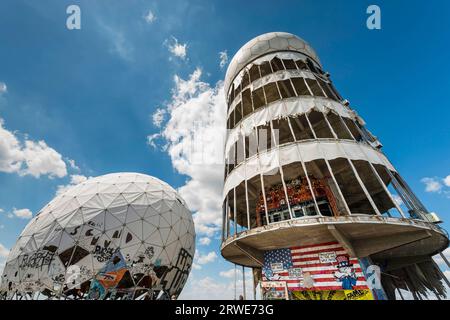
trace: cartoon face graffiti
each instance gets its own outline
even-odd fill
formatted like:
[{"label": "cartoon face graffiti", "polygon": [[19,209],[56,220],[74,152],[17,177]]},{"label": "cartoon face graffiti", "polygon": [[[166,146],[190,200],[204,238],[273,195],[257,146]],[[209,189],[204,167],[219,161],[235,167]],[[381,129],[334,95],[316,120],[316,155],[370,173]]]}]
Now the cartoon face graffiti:
[{"label": "cartoon face graffiti", "polygon": [[349,257],[345,255],[341,255],[336,257],[338,271],[335,272],[334,275],[335,278],[342,283],[342,288],[345,290],[352,290],[354,286],[356,286],[357,281],[357,277],[352,264],[350,263],[349,258]]}]

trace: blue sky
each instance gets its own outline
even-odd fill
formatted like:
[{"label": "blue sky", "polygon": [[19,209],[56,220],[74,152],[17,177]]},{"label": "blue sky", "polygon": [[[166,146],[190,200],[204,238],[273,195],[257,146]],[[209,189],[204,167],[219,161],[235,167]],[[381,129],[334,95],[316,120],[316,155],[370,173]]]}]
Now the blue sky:
[{"label": "blue sky", "polygon": [[[223,104],[220,88],[226,69],[220,67],[219,53],[226,51],[229,58],[248,40],[265,32],[284,31],[296,34],[310,43],[316,50],[339,91],[367,122],[368,128],[384,143],[384,152],[430,211],[438,213],[442,219],[450,221],[450,181],[443,180],[450,175],[450,108],[446,98],[450,86],[448,57],[450,32],[450,3],[446,1],[414,1],[407,4],[403,1],[255,1],[67,1],[55,0],[35,1],[3,0],[0,4],[0,115],[2,122],[0,130],[0,249],[0,265],[4,259],[1,254],[11,247],[27,222],[28,209],[34,214],[53,198],[58,188],[78,179],[120,171],[134,171],[153,175],[180,189],[205,228],[199,230],[197,238],[212,238],[197,244],[197,269],[193,271],[185,295],[190,298],[196,289],[207,297],[231,289],[230,266],[220,256],[217,235],[217,209],[221,203],[203,203],[195,198],[195,190],[219,190],[221,183],[179,163],[169,152],[180,141],[171,143],[173,124],[177,133],[184,132],[173,111],[178,108],[189,111],[193,102],[210,109],[216,118]],[[381,7],[382,30],[366,29],[366,8],[373,2]],[[67,30],[66,25],[66,7],[75,3],[81,7],[81,30]],[[158,127],[153,116],[159,108],[162,119]],[[148,144],[151,135],[155,138],[155,147]],[[155,19],[146,19],[150,10]],[[43,163],[29,162],[37,157]],[[197,107],[191,116],[202,110]]]}]

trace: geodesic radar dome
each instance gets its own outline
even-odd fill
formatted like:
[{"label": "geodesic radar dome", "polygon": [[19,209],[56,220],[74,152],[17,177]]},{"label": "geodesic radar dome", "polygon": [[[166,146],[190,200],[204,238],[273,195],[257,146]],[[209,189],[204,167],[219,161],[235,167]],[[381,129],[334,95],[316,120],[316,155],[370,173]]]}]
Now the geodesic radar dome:
[{"label": "geodesic radar dome", "polygon": [[23,297],[38,299],[45,298],[119,299],[160,298],[179,294],[184,286],[191,268],[195,247],[195,232],[192,216],[185,203],[174,189],[164,182],[148,175],[133,173],[116,173],[89,179],[57,196],[32,219],[23,231],[9,255],[3,272],[0,290],[4,298],[13,299]]}]

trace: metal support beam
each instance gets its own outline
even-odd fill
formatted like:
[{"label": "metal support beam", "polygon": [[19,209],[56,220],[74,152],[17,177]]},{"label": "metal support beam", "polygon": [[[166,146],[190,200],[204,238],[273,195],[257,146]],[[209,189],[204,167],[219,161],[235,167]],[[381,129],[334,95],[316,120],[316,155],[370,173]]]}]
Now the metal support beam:
[{"label": "metal support beam", "polygon": [[264,256],[263,252],[246,245],[235,240],[234,245],[248,257],[257,263],[258,265],[263,266],[264,264]]},{"label": "metal support beam", "polygon": [[352,257],[356,257],[356,254],[352,244],[348,238],[340,231],[338,229],[335,225],[328,225],[328,229],[330,232],[336,239]]}]

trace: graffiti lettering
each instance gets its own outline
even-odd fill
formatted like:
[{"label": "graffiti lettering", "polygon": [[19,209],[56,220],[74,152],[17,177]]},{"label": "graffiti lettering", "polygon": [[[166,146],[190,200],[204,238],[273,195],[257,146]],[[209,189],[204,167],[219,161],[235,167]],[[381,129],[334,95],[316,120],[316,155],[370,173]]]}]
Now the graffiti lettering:
[{"label": "graffiti lettering", "polygon": [[50,266],[51,263],[54,257],[55,253],[48,251],[41,250],[34,253],[30,256],[27,254],[23,255],[22,259],[20,263],[19,268],[23,269],[28,268],[41,268],[44,266]]}]

